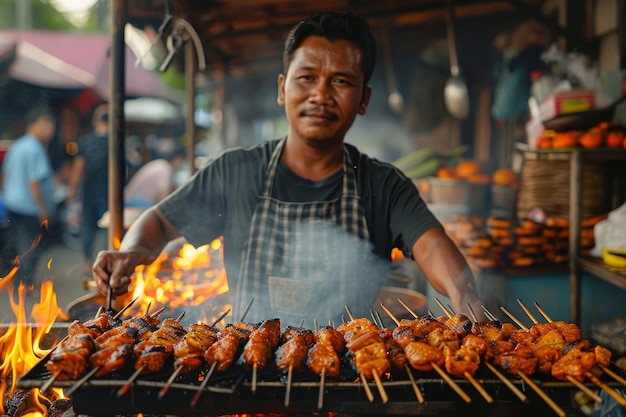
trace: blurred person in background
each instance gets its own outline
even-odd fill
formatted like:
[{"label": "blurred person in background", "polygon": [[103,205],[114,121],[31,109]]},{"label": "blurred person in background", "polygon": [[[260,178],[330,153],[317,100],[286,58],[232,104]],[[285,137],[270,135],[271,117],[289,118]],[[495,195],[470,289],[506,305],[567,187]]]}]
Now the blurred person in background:
[{"label": "blurred person in background", "polygon": [[104,242],[104,238],[99,239],[102,229],[98,225],[98,221],[108,209],[108,175],[109,143],[108,107],[105,103],[94,109],[92,117],[93,130],[79,141],[79,151],[73,162],[69,179],[66,203],[68,207],[82,202],[81,216],[82,238],[82,249],[85,260],[85,274],[90,274],[91,269],[92,257],[96,250],[104,249],[96,246],[99,241]]},{"label": "blurred person in background", "polygon": [[155,149],[156,158],[146,163],[131,177],[124,190],[125,206],[130,207],[147,208],[157,203],[172,192],[176,187],[176,174],[185,161],[185,151],[184,147],[180,146],[172,139],[162,139]]},{"label": "blurred person in background", "polygon": [[25,116],[26,132],[12,143],[3,162],[0,183],[2,187],[8,218],[5,243],[0,249],[4,273],[14,266],[20,266],[15,276],[16,282],[24,283],[29,290],[33,287],[36,264],[46,242],[48,224],[55,212],[55,204],[53,192],[53,181],[54,173],[47,152],[47,148],[55,133],[55,121],[49,108],[42,107],[33,109]]}]

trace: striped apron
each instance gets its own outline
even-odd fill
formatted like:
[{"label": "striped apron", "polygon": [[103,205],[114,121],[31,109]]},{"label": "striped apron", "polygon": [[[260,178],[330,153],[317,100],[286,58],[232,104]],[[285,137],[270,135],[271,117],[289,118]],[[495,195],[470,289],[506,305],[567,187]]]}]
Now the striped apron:
[{"label": "striped apron", "polygon": [[375,257],[372,252],[367,224],[357,191],[355,169],[347,150],[344,145],[344,171],[341,196],[331,201],[299,202],[280,201],[272,197],[272,190],[280,157],[284,144],[284,139],[278,145],[271,156],[265,175],[264,186],[252,218],[248,240],[243,250],[239,278],[236,285],[233,307],[235,321],[241,319],[245,306],[254,299],[244,320],[252,322],[279,317],[283,325],[300,325],[303,321],[312,323],[314,319],[321,323],[340,320],[347,305],[354,314],[369,314],[382,285],[383,274],[372,274],[370,260]]}]

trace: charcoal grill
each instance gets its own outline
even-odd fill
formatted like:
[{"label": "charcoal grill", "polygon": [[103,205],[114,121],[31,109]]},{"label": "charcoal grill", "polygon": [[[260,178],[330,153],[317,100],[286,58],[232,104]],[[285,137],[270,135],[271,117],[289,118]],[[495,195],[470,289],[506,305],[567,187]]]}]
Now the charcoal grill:
[{"label": "charcoal grill", "polygon": [[[393,415],[461,416],[529,416],[555,416],[554,411],[520,379],[510,378],[511,382],[528,396],[528,403],[520,402],[505,385],[486,370],[478,370],[476,378],[496,401],[489,405],[465,379],[454,380],[471,398],[471,403],[466,403],[436,374],[411,371],[415,380],[422,390],[425,402],[419,404],[412,389],[412,384],[406,373],[395,371],[382,381],[390,401],[383,403],[377,395],[372,403],[367,399],[362,383],[345,360],[340,377],[326,379],[323,408],[317,408],[320,385],[319,377],[307,370],[293,374],[289,407],[284,406],[287,376],[270,364],[258,373],[255,393],[251,388],[251,372],[235,364],[227,372],[212,374],[199,401],[192,407],[192,401],[201,385],[201,380],[206,370],[179,377],[171,386],[168,394],[159,399],[159,393],[166,384],[170,374],[166,372],[144,375],[137,379],[127,394],[118,397],[117,392],[127,381],[133,370],[131,366],[107,377],[89,379],[71,395],[75,413],[93,416],[103,416],[131,414],[204,415],[334,412],[364,416]],[[584,415],[573,403],[574,386],[568,382],[557,381],[546,376],[532,380],[570,416]],[[42,387],[51,377],[44,365],[49,355],[40,360],[30,371],[18,380],[18,387],[26,389]],[[55,381],[53,386],[66,389],[74,385],[75,381]],[[615,381],[603,380],[610,387],[620,387]],[[623,370],[612,363],[611,368],[622,376]],[[172,362],[165,364],[164,369],[172,370]],[[376,394],[376,387],[371,383],[371,390]]]}]

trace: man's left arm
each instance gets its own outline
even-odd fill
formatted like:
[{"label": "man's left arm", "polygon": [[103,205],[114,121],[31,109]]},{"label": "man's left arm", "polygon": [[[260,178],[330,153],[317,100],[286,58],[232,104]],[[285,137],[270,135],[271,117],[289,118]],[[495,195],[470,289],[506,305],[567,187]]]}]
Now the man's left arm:
[{"label": "man's left arm", "polygon": [[479,297],[473,275],[465,259],[454,243],[446,234],[442,227],[433,227],[424,233],[415,243],[412,248],[413,257],[435,290],[448,297],[456,313],[464,314],[469,316],[468,302],[480,320],[485,319],[481,306],[482,302]]}]

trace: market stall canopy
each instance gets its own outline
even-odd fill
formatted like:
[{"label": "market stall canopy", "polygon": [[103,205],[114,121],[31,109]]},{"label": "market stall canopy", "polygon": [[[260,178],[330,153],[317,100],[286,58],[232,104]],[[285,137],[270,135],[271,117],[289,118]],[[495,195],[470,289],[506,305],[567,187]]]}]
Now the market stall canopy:
[{"label": "market stall canopy", "polygon": [[[193,0],[128,0],[128,14],[130,22],[137,27],[158,27],[171,16],[189,21],[202,43],[209,71],[219,66],[242,75],[270,71],[274,72],[281,61],[282,47],[286,34],[293,25],[313,13],[327,11],[351,11],[364,17],[371,23],[376,35],[383,27],[391,27],[395,31],[422,26],[428,27],[438,23],[443,29],[446,13],[444,0],[414,0],[392,1],[368,0],[246,0],[231,1],[221,0],[200,1]],[[542,15],[542,8],[549,0],[454,0],[455,17],[462,21],[481,17],[517,14],[519,16]]]},{"label": "market stall canopy", "polygon": [[[101,100],[107,101],[109,94],[109,50],[110,40],[107,35],[91,35],[62,32],[40,31],[6,31],[0,33],[0,50],[14,48],[15,54],[0,54],[8,64],[8,77],[35,86],[57,89],[86,90],[95,95]],[[166,85],[161,82],[158,73],[134,66],[135,57],[131,49],[126,47],[126,97],[146,97],[171,98],[171,93]]]}]

